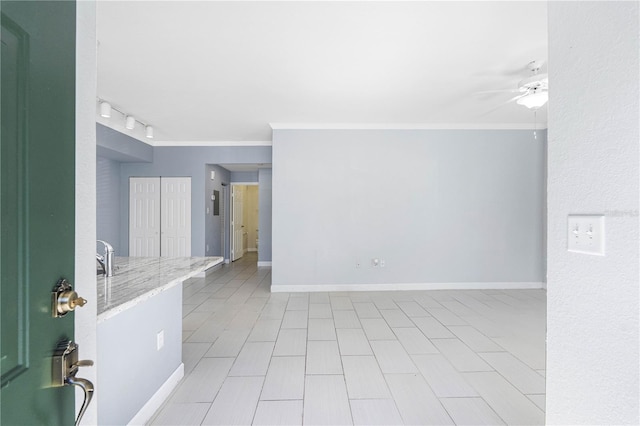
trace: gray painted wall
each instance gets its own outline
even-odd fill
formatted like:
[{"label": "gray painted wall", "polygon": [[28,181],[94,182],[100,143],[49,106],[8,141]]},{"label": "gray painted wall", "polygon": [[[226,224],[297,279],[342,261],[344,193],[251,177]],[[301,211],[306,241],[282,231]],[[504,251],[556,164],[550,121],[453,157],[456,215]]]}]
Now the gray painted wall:
[{"label": "gray painted wall", "polygon": [[[98,424],[107,425],[126,425],[182,363],[182,283],[98,324],[97,328],[98,354],[100,361],[97,365],[100,388],[97,392],[97,402],[100,409],[98,415]],[[164,330],[164,346],[159,352],[156,348],[156,337],[159,330]]]},{"label": "gray painted wall", "polygon": [[258,172],[256,171],[254,172],[231,172],[231,182],[244,183],[249,183],[258,182]]},{"label": "gray painted wall", "polygon": [[[121,227],[120,206],[121,201],[120,186],[120,162],[106,158],[98,157],[96,165],[96,207],[97,229],[96,231],[97,239],[106,241],[112,245],[118,257],[123,253],[120,242],[120,231]],[[99,251],[101,254],[104,246],[98,245]]]},{"label": "gray painted wall", "polygon": [[121,162],[144,161],[148,162],[153,160],[153,147],[127,135],[107,127],[97,122],[96,129],[97,153],[98,157],[109,158]]},{"label": "gray painted wall", "polygon": [[271,262],[272,258],[272,169],[259,169],[258,174],[258,180],[259,184],[258,191],[259,219],[259,228],[258,236],[259,240],[258,257],[258,262]]},{"label": "gray painted wall", "polygon": [[[121,167],[121,206],[120,213],[122,222],[120,237],[120,241],[128,241],[128,194],[129,177],[167,176],[165,177],[188,176],[192,177],[192,245],[191,252],[193,256],[204,256],[206,231],[205,226],[205,197],[200,195],[205,193],[205,165],[210,164],[236,164],[259,163],[271,163],[271,147],[266,146],[244,147],[226,147],[155,147],[153,151],[153,161],[149,163],[123,163]],[[128,244],[126,244],[126,252],[121,255],[128,255]]]},{"label": "gray painted wall", "polygon": [[[215,165],[205,165],[205,192],[204,196],[205,208],[205,256],[222,256],[228,260],[228,235],[229,207],[228,202],[223,201],[225,194],[225,188],[222,183],[229,184],[230,180],[230,172],[222,167]],[[219,215],[214,216],[214,202],[210,199],[214,190],[219,191],[220,210]],[[215,180],[210,179],[211,171],[215,171]],[[225,251],[223,254],[222,239],[225,239]],[[226,222],[223,229],[222,223],[223,214]]]},{"label": "gray painted wall", "polygon": [[[361,284],[483,282],[516,282],[539,283],[545,281],[543,236],[544,196],[544,142],[547,132],[538,132],[538,140],[530,130],[275,130],[273,137],[273,285]],[[384,259],[386,267],[372,268],[372,258]]]}]

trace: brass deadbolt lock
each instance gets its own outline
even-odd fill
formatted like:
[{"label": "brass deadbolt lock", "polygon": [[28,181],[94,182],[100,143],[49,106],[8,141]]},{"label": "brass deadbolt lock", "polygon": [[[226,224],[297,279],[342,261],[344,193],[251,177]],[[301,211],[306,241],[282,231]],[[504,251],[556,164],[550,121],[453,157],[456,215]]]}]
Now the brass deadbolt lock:
[{"label": "brass deadbolt lock", "polygon": [[75,308],[84,306],[87,302],[87,300],[79,296],[72,288],[70,283],[66,279],[62,278],[57,283],[52,293],[52,311],[53,317],[63,317],[69,312],[75,310]]}]

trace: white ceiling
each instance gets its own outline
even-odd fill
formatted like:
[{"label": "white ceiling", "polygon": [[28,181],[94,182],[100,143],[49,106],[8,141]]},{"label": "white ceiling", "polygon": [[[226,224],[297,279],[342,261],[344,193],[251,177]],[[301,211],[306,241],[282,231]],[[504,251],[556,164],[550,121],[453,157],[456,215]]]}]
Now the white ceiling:
[{"label": "white ceiling", "polygon": [[[489,112],[514,95],[509,93],[477,94],[481,91],[517,88],[518,81],[529,75],[525,67],[528,61],[547,58],[547,2],[421,1],[405,2],[273,1],[99,1],[97,6],[98,58],[98,97],[154,126],[156,141],[174,143],[271,141],[271,123],[314,125],[358,123],[365,126],[462,127],[495,128],[533,126],[533,112],[513,103]],[[116,115],[106,123],[113,128],[123,128]],[[546,107],[538,112],[538,125],[546,123]]]}]

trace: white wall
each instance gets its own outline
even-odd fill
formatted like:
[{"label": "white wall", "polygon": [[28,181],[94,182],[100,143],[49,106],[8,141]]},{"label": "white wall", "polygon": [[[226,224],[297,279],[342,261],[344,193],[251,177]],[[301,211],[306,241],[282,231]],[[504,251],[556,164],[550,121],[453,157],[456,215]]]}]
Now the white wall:
[{"label": "white wall", "polygon": [[[640,379],[639,332],[639,156],[640,124],[639,55],[639,2],[606,2],[549,2],[548,10],[550,87],[548,161],[548,279],[547,424],[639,424]],[[605,214],[606,255],[602,257],[567,252],[567,215],[579,213]]]},{"label": "white wall", "polygon": [[[312,286],[331,286],[344,289],[370,284],[378,287],[401,284],[406,288],[503,287],[541,287],[545,275],[543,270],[544,160],[545,132],[539,132],[537,141],[530,130],[274,130],[273,142],[273,291],[310,291]],[[371,267],[373,257],[385,261],[385,267]]]},{"label": "white wall", "polygon": [[[75,311],[75,339],[79,346],[80,359],[89,359],[99,362],[97,358],[96,327],[96,304],[97,295],[95,266],[96,224],[96,138],[95,115],[95,98],[97,91],[96,18],[95,1],[78,1],[76,8],[76,168],[75,208],[76,212],[75,225],[75,288],[78,294],[89,301],[83,308]],[[100,391],[96,367],[82,367],[77,376],[91,380],[96,387],[96,396]],[[85,413],[82,424],[97,424],[97,404],[94,400]],[[76,412],[80,409],[84,395],[81,390],[76,390]]]}]

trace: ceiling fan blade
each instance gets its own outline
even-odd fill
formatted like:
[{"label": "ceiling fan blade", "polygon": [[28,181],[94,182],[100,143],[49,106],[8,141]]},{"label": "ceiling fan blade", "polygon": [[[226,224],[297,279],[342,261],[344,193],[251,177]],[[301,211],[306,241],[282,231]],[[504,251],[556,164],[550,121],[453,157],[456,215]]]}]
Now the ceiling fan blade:
[{"label": "ceiling fan blade", "polygon": [[527,95],[528,93],[529,92],[525,92],[512,98],[505,102],[500,104],[497,106],[489,110],[482,114],[481,115],[481,116],[485,116],[505,106],[506,105],[516,101],[521,98]]},{"label": "ceiling fan blade", "polygon": [[474,95],[481,94],[485,94],[504,93],[518,93],[521,91],[518,89],[499,89],[495,90],[479,91],[473,93]]},{"label": "ceiling fan blade", "polygon": [[521,94],[514,97],[505,102],[503,105],[505,105],[509,103],[514,102],[523,97],[529,94],[528,91],[527,92],[521,93]]}]

